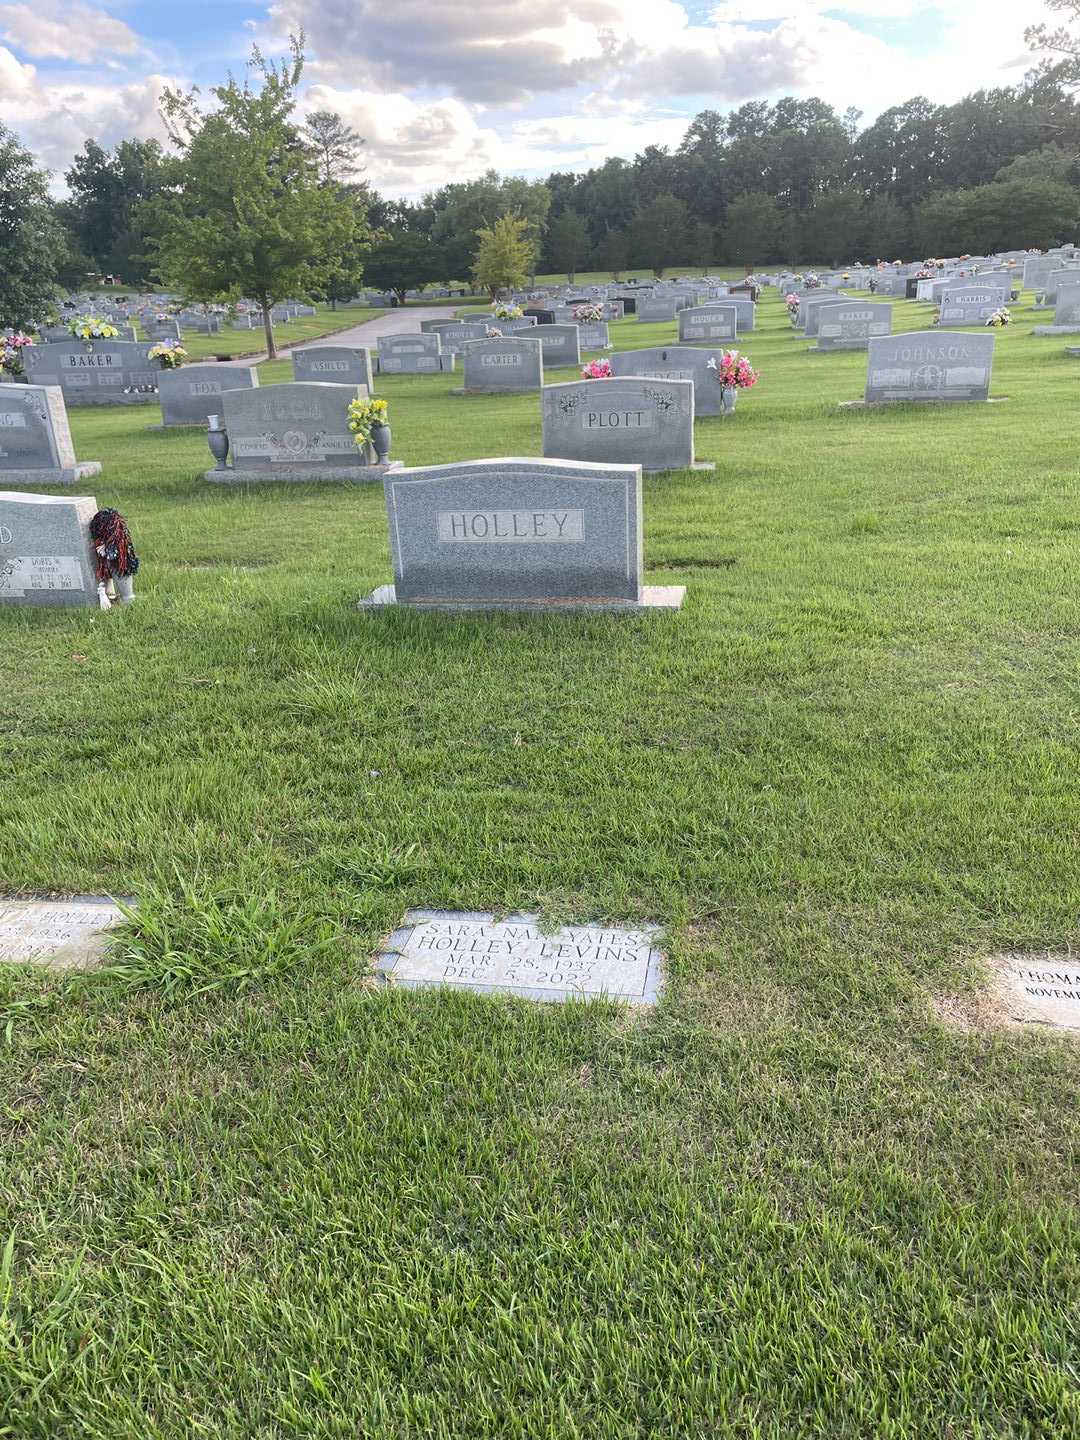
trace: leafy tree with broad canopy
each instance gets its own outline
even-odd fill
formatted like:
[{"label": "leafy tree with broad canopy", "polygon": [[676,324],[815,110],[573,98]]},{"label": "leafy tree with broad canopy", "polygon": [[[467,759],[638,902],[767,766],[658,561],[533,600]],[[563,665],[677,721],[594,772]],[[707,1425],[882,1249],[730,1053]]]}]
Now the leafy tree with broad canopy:
[{"label": "leafy tree with broad canopy", "polygon": [[67,256],[67,248],[48,193],[47,174],[36,166],[32,154],[0,123],[0,327],[26,328],[55,307],[57,272]]},{"label": "leafy tree with broad canopy", "polygon": [[479,246],[472,268],[477,284],[488,291],[493,300],[502,289],[511,289],[523,285],[528,276],[532,247],[527,237],[528,224],[525,219],[506,214],[492,224],[477,231]]},{"label": "leafy tree with broad canopy", "polygon": [[143,207],[140,217],[152,234],[152,249],[161,280],[199,301],[246,295],[257,301],[265,312],[266,349],[271,359],[277,356],[270,310],[280,300],[323,292],[341,279],[341,256],[354,252],[367,236],[362,207],[334,183],[327,185],[292,119],[304,62],[303,35],[291,38],[291,59],[270,63],[253,47],[251,67],[260,83],[229,81],[210,90],[218,106],[207,114],[199,109],[196,88],[186,93],[169,89],[163,93],[162,114],[171,139],[180,151],[167,190]]}]

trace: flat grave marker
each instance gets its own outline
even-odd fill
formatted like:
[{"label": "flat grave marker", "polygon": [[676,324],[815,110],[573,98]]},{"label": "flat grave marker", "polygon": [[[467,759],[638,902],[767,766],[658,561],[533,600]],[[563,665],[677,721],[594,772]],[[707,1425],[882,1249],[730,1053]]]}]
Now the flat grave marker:
[{"label": "flat grave marker", "polygon": [[1014,1021],[1073,1031],[1080,1037],[1080,964],[1074,956],[1055,956],[1051,954],[1006,953],[993,958],[991,963],[992,983],[997,999]]},{"label": "flat grave marker", "polygon": [[97,963],[103,955],[110,931],[124,921],[123,913],[116,904],[104,897],[77,896],[66,900],[14,899],[0,898],[0,962],[22,964],[35,963],[57,968],[85,968]]}]

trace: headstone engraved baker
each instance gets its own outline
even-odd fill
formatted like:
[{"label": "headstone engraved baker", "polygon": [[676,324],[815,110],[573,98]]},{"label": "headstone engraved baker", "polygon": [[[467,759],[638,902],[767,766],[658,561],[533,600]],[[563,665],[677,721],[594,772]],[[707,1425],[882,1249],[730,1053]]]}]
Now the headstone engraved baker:
[{"label": "headstone engraved baker", "polygon": [[695,419],[720,415],[722,411],[722,389],[708,365],[716,351],[702,346],[673,346],[614,352],[611,358],[613,376],[649,377],[665,380],[688,380],[693,383]]},{"label": "headstone engraved baker", "polygon": [[0,483],[71,484],[101,473],[100,462],[80,462],[76,459],[62,392],[59,387],[27,384],[0,384]]},{"label": "headstone engraved baker", "polygon": [[868,364],[864,404],[905,402],[914,403],[988,401],[995,337],[989,333],[971,333],[943,335],[933,330],[872,339],[868,343]]},{"label": "headstone engraved baker", "polygon": [[429,374],[451,371],[455,368],[457,356],[443,352],[440,337],[436,332],[382,336],[378,338],[377,368],[380,374]]},{"label": "headstone engraved baker", "polygon": [[100,606],[94,560],[89,531],[90,521],[98,510],[95,498],[84,496],[56,496],[0,490],[0,604],[19,606]]},{"label": "headstone engraved baker", "polygon": [[101,961],[108,941],[108,933],[123,922],[124,914],[115,903],[103,897],[77,896],[68,899],[32,899],[0,897],[0,962],[43,965],[55,968],[83,968]]},{"label": "headstone engraved baker", "polygon": [[637,464],[649,471],[690,468],[713,470],[714,465],[694,463],[694,383],[688,380],[661,381],[634,377],[614,378],[547,385],[542,392],[543,455],[561,459]]},{"label": "headstone engraved baker", "polygon": [[992,957],[991,966],[992,984],[998,1000],[1013,1021],[1076,1032],[1080,1039],[1080,964],[1074,955],[1015,952]]},{"label": "headstone engraved baker", "polygon": [[892,305],[888,303],[868,303],[856,301],[842,301],[833,306],[825,307],[819,314],[817,352],[825,352],[843,350],[867,350],[870,338],[888,336],[891,332]]},{"label": "headstone engraved baker", "polygon": [[[204,479],[216,484],[269,480],[296,481],[347,480],[359,482],[381,480],[388,467],[370,463],[348,428],[348,406],[358,395],[358,387],[317,382],[290,382],[253,390],[225,390],[220,398],[233,467],[204,472]],[[390,462],[391,468],[400,468],[400,462]]]},{"label": "headstone engraved baker", "polygon": [[664,985],[664,958],[658,947],[661,938],[656,927],[618,928],[594,923],[545,929],[537,915],[517,914],[498,921],[490,914],[416,910],[405,913],[401,928],[390,937],[376,963],[379,974],[390,984],[406,988],[449,987],[489,994],[512,994],[538,1001],[601,998],[636,1005],[656,1005]]},{"label": "headstone engraved baker", "polygon": [[370,396],[374,391],[370,349],[362,347],[324,345],[292,349],[293,378],[297,381],[315,381],[364,386]]},{"label": "headstone engraved baker", "polygon": [[376,609],[391,605],[449,611],[499,609],[563,613],[577,609],[621,613],[649,608],[678,609],[685,587],[650,587],[643,585],[641,471],[639,465],[603,465],[510,456],[407,470],[387,476],[384,483],[394,580],[361,601],[361,608]]},{"label": "headstone engraved baker", "polygon": [[22,357],[29,381],[36,384],[60,385],[67,406],[139,404],[151,402],[156,398],[161,370],[149,357],[150,343],[113,340],[96,340],[89,346],[78,340],[26,347]]},{"label": "headstone engraved baker", "polygon": [[738,310],[737,304],[725,302],[687,308],[678,313],[680,344],[702,344],[713,345],[736,338]]},{"label": "headstone engraved baker", "polygon": [[462,394],[505,394],[539,390],[543,384],[543,347],[538,339],[519,337],[476,340],[465,345],[463,355],[464,382]]},{"label": "headstone engraved baker", "polygon": [[258,372],[254,366],[240,366],[212,363],[190,365],[171,370],[163,370],[159,376],[158,389],[164,427],[205,426],[210,415],[220,413],[222,409],[222,395],[226,390],[258,388],[259,383]]}]

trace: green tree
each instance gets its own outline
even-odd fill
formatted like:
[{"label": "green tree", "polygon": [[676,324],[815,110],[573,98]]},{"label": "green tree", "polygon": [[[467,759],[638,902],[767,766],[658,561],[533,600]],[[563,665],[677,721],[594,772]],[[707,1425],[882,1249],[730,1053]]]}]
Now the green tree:
[{"label": "green tree", "polygon": [[574,283],[577,270],[587,253],[589,238],[587,225],[581,216],[571,209],[567,209],[550,224],[547,237],[547,252],[553,271],[565,273],[570,284]]},{"label": "green tree", "polygon": [[55,304],[57,271],[67,255],[65,241],[49,197],[47,173],[38,168],[31,153],[18,141],[13,133],[0,124],[0,326],[22,328],[43,317]]},{"label": "green tree", "polygon": [[597,249],[595,262],[598,268],[608,271],[614,280],[620,280],[628,264],[628,254],[629,250],[627,232],[621,228],[614,228],[607,232]]},{"label": "green tree", "polygon": [[323,185],[348,182],[359,172],[361,150],[366,141],[335,112],[324,110],[310,113],[303,127],[303,137],[317,166]]},{"label": "green tree", "polygon": [[638,214],[631,231],[631,250],[636,263],[649,267],[658,279],[666,268],[688,263],[687,246],[689,217],[687,205],[669,192],[659,195]]},{"label": "green tree", "polygon": [[154,140],[127,139],[121,142],[113,152],[106,151],[94,139],[88,139],[65,175],[71,200],[61,207],[61,215],[70,234],[72,249],[90,256],[99,271],[118,274],[126,283],[139,284],[147,278],[146,238],[136,216],[142,204],[159,193],[165,182],[167,167],[162,147]]},{"label": "green tree", "polygon": [[524,223],[523,236],[529,247],[527,273],[532,273],[540,250],[541,237],[551,202],[551,193],[542,181],[531,182],[517,177],[500,177],[494,170],[475,180],[453,183],[424,198],[424,206],[433,216],[431,231],[433,241],[443,254],[444,280],[463,279],[470,271],[476,248],[476,236],[479,229],[492,227],[497,220],[507,215],[514,215]]},{"label": "green tree", "polygon": [[716,258],[717,234],[713,226],[704,221],[698,220],[691,223],[687,237],[686,253],[691,264],[706,271],[712,266]]},{"label": "green tree", "polygon": [[366,280],[381,290],[394,292],[403,304],[408,290],[420,289],[443,278],[441,254],[428,235],[398,229],[392,232],[383,232],[366,258],[364,272]]},{"label": "green tree", "polygon": [[770,261],[776,253],[779,230],[779,207],[772,197],[761,192],[751,192],[739,196],[729,203],[723,234],[723,253],[730,262],[756,268]]},{"label": "green tree", "polygon": [[259,85],[229,81],[211,89],[218,108],[205,114],[197,107],[196,92],[165,91],[162,103],[163,118],[180,153],[168,192],[144,208],[159,276],[196,301],[247,294],[264,308],[267,352],[273,358],[277,354],[270,313],[273,304],[288,297],[317,293],[339,273],[340,257],[366,240],[362,208],[335,185],[325,185],[292,120],[303,63],[303,37],[291,41],[291,58],[278,64],[265,61],[257,48],[252,53],[252,68]]},{"label": "green tree", "polygon": [[834,189],[819,195],[812,209],[803,219],[803,243],[808,254],[816,260],[835,266],[851,258],[857,249],[862,216],[863,198],[857,191],[850,189]]},{"label": "green tree", "polygon": [[911,252],[911,226],[908,212],[888,195],[877,195],[870,198],[863,206],[856,253],[871,261],[901,258]]},{"label": "green tree", "polygon": [[502,289],[510,289],[523,285],[528,277],[532,251],[532,247],[527,237],[528,223],[522,218],[506,214],[489,226],[476,231],[479,244],[472,267],[473,274],[478,285],[487,290],[493,300]]}]

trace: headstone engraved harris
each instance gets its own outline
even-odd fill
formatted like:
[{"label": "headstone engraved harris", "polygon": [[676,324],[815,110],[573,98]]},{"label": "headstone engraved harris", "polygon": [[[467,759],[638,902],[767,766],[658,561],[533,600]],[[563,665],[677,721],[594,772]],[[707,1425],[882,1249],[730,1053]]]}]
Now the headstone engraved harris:
[{"label": "headstone engraved harris", "polygon": [[458,987],[489,994],[508,993],[539,1001],[563,1001],[573,998],[605,998],[629,1004],[656,1004],[663,987],[663,956],[658,949],[659,933],[653,926],[628,930],[592,924],[544,931],[536,915],[518,914],[497,922],[490,914],[462,912],[408,911],[401,928],[390,937],[377,961],[377,969],[387,981],[405,988]]},{"label": "headstone engraved harris", "polygon": [[75,455],[63,396],[60,387],[24,384],[0,384],[0,483],[69,484],[100,474],[100,462],[77,462]]},{"label": "headstone engraved harris", "polygon": [[694,464],[694,385],[692,381],[616,378],[578,381],[544,387],[541,394],[543,450],[545,456],[574,460],[637,464],[650,471],[690,468],[714,470],[713,464]]},{"label": "headstone engraved harris", "polygon": [[33,606],[99,606],[96,577],[88,525],[98,508],[94,497],[54,496],[0,490],[0,605]]},{"label": "headstone engraved harris", "polygon": [[641,466],[584,464],[513,456],[406,470],[387,475],[384,483],[394,580],[361,602],[361,609],[397,604],[412,608],[456,610],[517,609],[558,613],[578,609],[626,612],[649,608],[678,609],[685,588],[643,586]]},{"label": "headstone engraved harris", "polygon": [[917,402],[967,402],[988,400],[994,349],[994,335],[987,333],[970,333],[943,335],[933,330],[872,339],[868,343],[868,366],[864,403]]}]

